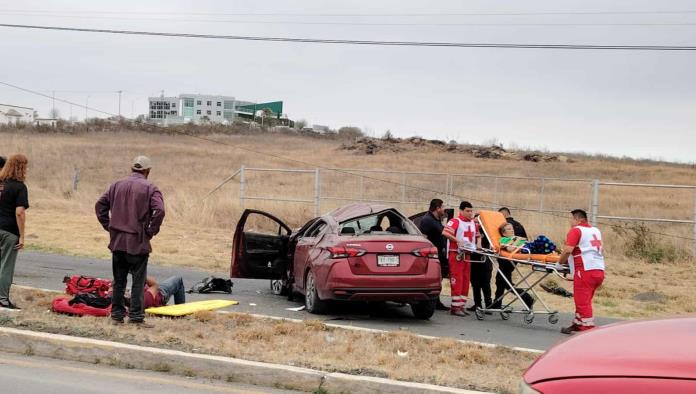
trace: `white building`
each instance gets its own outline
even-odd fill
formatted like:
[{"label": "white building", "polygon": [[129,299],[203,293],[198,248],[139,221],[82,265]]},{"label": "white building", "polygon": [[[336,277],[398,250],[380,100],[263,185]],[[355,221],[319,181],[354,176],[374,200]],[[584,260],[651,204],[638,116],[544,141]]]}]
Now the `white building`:
[{"label": "white building", "polygon": [[33,108],[17,106],[6,104],[0,104],[0,124],[13,125],[15,124],[26,123],[30,124],[34,123],[34,114],[35,112]]},{"label": "white building", "polygon": [[234,97],[213,95],[186,94],[182,94],[177,97],[166,97],[162,96],[149,98],[149,115],[148,119],[155,122],[165,124],[181,124],[190,122],[199,123],[211,122],[214,123],[231,123],[236,118],[235,110],[238,105],[245,104],[245,102],[237,102]]},{"label": "white building", "polygon": [[37,126],[41,126],[56,127],[58,119],[54,118],[37,118],[39,117],[35,118],[35,125]]}]

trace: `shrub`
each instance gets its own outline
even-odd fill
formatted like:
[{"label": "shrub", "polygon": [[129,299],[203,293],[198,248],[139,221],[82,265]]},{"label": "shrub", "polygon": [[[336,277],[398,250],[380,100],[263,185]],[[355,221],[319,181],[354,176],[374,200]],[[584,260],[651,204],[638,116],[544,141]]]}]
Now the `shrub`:
[{"label": "shrub", "polygon": [[689,253],[683,249],[660,240],[651,228],[644,223],[629,223],[619,227],[614,227],[614,231],[625,241],[624,248],[625,257],[642,259],[650,263],[656,263],[669,262],[677,260],[684,260],[689,258]]}]

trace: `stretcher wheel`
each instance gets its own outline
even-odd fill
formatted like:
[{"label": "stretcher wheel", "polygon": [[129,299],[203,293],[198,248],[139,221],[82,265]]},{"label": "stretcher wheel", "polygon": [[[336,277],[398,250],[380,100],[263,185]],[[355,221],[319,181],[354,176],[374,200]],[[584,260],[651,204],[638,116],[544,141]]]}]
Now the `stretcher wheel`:
[{"label": "stretcher wheel", "polygon": [[478,308],[475,311],[475,315],[478,320],[484,320],[484,311]]},{"label": "stretcher wheel", "polygon": [[549,315],[548,320],[550,324],[557,324],[559,320],[558,315],[554,313],[553,313]]},{"label": "stretcher wheel", "polygon": [[508,307],[509,308],[506,308],[502,311],[500,313],[501,317],[503,320],[507,320],[509,319],[512,312],[512,309]]},{"label": "stretcher wheel", "polygon": [[529,324],[533,323],[535,317],[533,312],[530,312],[524,316],[524,319],[525,323]]}]

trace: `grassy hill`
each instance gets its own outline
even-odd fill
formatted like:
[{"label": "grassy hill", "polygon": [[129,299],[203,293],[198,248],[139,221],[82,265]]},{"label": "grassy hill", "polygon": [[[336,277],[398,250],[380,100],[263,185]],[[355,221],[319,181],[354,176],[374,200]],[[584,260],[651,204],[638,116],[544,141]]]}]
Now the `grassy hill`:
[{"label": "grassy hill", "polygon": [[[148,154],[155,162],[150,179],[162,189],[168,213],[161,233],[154,241],[153,261],[173,265],[202,267],[223,272],[228,268],[232,232],[241,211],[238,179],[231,181],[205,200],[204,196],[243,165],[249,167],[313,169],[317,166],[359,169],[463,174],[452,178],[451,203],[467,198],[476,205],[503,205],[536,209],[540,202],[538,180],[499,180],[497,196],[492,178],[471,177],[471,173],[511,176],[596,179],[611,181],[669,184],[694,184],[695,168],[687,165],[575,155],[566,160],[536,162],[509,158],[480,158],[469,150],[426,149],[382,150],[369,154],[359,149],[346,149],[339,139],[253,131],[231,135],[205,134],[219,144],[182,135],[113,129],[98,132],[52,133],[4,129],[0,134],[0,155],[22,152],[30,158],[28,183],[32,208],[28,211],[27,242],[34,249],[77,255],[108,257],[107,236],[94,217],[94,203],[112,181],[129,173],[129,163],[135,155]],[[645,228],[629,222],[622,231],[602,224],[608,256],[608,280],[596,299],[600,315],[631,316],[696,312],[696,297],[689,293],[696,283],[691,241],[653,235],[657,231],[691,238],[692,225],[651,225]],[[408,214],[425,210],[431,197],[444,197],[444,176],[403,175],[396,173],[371,173],[322,171],[322,195],[336,198],[397,199],[423,203],[396,205]],[[667,189],[604,187],[600,195],[600,214],[609,215],[684,219],[694,216],[694,191]],[[513,210],[516,218],[524,223],[531,234],[545,234],[560,243],[568,226],[564,212],[574,207],[587,208],[590,201],[589,182],[547,181],[544,186],[544,208],[560,211],[554,214]],[[314,174],[256,172],[247,174],[247,196],[271,196],[302,199],[314,198]],[[271,211],[294,228],[314,216],[312,204],[246,200],[245,206]],[[322,199],[321,212],[325,212],[346,202]],[[552,302],[568,311],[571,301],[551,297]],[[657,294],[654,301],[640,301],[648,290]],[[74,169],[79,169],[78,190],[72,188]],[[399,184],[404,180],[410,186],[403,190]],[[362,181],[362,196],[358,195]]]}]

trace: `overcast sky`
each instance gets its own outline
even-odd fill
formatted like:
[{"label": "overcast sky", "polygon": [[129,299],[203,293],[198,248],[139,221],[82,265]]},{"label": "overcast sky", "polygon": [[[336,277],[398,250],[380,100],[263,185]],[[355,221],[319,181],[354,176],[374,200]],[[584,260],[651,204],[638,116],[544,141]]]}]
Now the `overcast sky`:
[{"label": "overcast sky", "polygon": [[[398,136],[419,136],[464,142],[501,141],[504,145],[597,153],[696,162],[696,52],[658,52],[388,47],[254,42],[129,36],[88,33],[40,31],[0,28],[0,80],[82,103],[111,112],[118,112],[118,90],[123,90],[122,113],[126,116],[147,112],[147,96],[187,93],[220,94],[251,101],[283,100],[288,117],[336,127],[354,124],[379,137],[388,129]],[[696,2],[692,1],[467,1],[221,1],[24,1],[0,1],[0,23],[31,24],[216,34],[378,40],[553,44],[696,45]],[[0,86],[0,102],[35,107],[44,117],[50,111],[50,100]],[[63,117],[85,117],[84,109],[56,103]],[[528,14],[548,12],[597,12],[588,14]],[[630,14],[606,13],[627,10]]]}]

